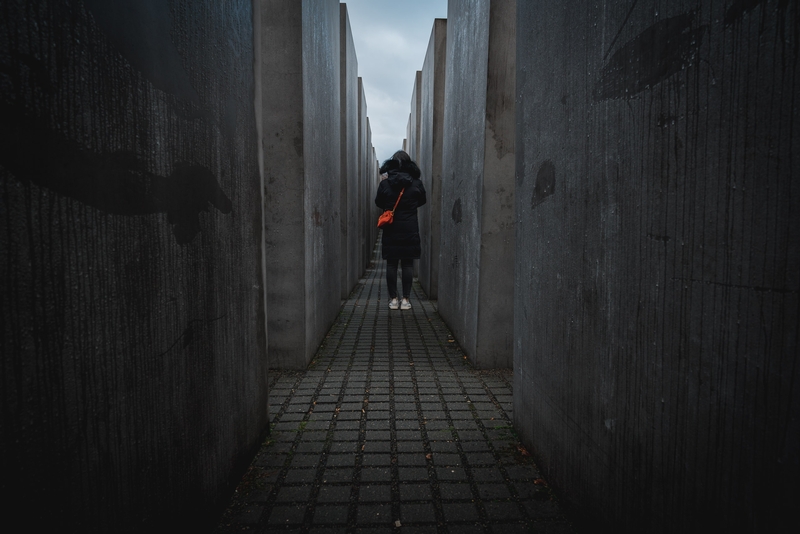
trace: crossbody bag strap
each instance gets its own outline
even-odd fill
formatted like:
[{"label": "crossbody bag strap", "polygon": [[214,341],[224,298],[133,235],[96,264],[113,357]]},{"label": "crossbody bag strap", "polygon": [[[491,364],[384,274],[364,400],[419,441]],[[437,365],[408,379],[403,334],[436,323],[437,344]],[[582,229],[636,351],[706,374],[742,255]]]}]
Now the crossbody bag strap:
[{"label": "crossbody bag strap", "polygon": [[396,202],[392,210],[392,212],[393,214],[404,192],[404,188],[403,188],[400,193]]}]

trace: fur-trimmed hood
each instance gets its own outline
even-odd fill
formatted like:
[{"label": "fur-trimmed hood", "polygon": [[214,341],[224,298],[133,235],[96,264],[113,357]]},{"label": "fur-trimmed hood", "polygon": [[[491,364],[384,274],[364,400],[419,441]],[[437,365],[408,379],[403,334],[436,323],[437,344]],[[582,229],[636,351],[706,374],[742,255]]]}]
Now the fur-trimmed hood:
[{"label": "fur-trimmed hood", "polygon": [[391,159],[384,162],[380,169],[380,174],[388,173],[388,182],[392,189],[398,189],[407,187],[411,185],[413,179],[420,179],[421,173],[417,165],[412,161],[402,163],[395,159]]}]

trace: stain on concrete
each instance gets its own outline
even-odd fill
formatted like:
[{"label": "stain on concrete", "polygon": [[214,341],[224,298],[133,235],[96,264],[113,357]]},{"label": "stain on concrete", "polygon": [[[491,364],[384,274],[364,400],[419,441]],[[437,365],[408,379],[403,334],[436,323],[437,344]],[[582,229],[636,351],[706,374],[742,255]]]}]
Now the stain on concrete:
[{"label": "stain on concrete", "polygon": [[594,88],[593,95],[595,101],[624,98],[629,98],[664,81],[693,63],[707,26],[691,29],[696,13],[690,12],[657,22],[615,52],[602,70],[601,76]]},{"label": "stain on concrete", "polygon": [[647,238],[652,240],[659,241],[665,243],[665,244],[669,242],[671,238],[670,236],[647,233]]},{"label": "stain on concrete", "polygon": [[52,129],[44,119],[24,113],[17,107],[1,103],[0,113],[4,118],[0,130],[0,162],[18,179],[24,183],[30,182],[81,202],[110,214],[130,216],[160,213],[166,213],[178,244],[188,244],[200,231],[199,213],[209,210],[209,203],[226,215],[232,212],[232,202],[222,190],[213,173],[207,167],[189,162],[176,162],[169,176],[161,176],[149,171],[145,162],[139,155],[129,151],[93,152]]},{"label": "stain on concrete", "polygon": [[551,161],[547,160],[543,162],[538,171],[531,201],[531,207],[534,208],[543,202],[549,196],[553,194],[555,187],[555,166]]},{"label": "stain on concrete", "polygon": [[84,0],[99,28],[122,56],[157,88],[192,103],[199,104],[199,97],[184,66],[185,62],[172,41],[172,16],[169,2],[165,0],[119,0],[115,2],[108,2],[104,0]]},{"label": "stain on concrete", "polygon": [[461,198],[459,198],[454,202],[451,214],[452,219],[456,223],[460,223],[462,220],[462,205]]},{"label": "stain on concrete", "polygon": [[738,20],[746,13],[750,11],[762,3],[763,0],[736,0],[726,11],[724,22],[725,26],[729,26],[733,24]]}]

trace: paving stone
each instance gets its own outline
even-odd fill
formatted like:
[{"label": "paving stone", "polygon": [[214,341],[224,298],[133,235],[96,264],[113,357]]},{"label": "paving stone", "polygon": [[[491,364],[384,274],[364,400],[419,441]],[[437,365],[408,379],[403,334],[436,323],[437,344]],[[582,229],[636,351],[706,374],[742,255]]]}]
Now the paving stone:
[{"label": "paving stone", "polygon": [[391,501],[391,487],[388,485],[361,485],[359,492],[359,502],[380,502],[385,503]]},{"label": "paving stone", "polygon": [[367,466],[389,466],[391,463],[391,454],[363,454],[363,461],[362,465]]},{"label": "paving stone", "polygon": [[301,487],[282,487],[279,491],[276,498],[276,502],[304,502],[308,500],[311,492],[311,486],[303,486]]},{"label": "paving stone", "polygon": [[477,507],[472,503],[446,503],[442,504],[445,521],[450,522],[456,522],[477,521],[479,518]]},{"label": "paving stone", "polygon": [[398,466],[404,467],[417,466],[423,466],[427,465],[427,460],[424,454],[420,453],[415,454],[397,454],[397,462]]},{"label": "paving stone", "polygon": [[351,486],[334,486],[324,485],[320,487],[317,499],[317,502],[324,503],[329,503],[333,502],[340,503],[345,503],[350,500],[351,490]]},{"label": "paving stone", "polygon": [[431,488],[429,484],[402,484],[399,486],[400,498],[401,501],[428,501],[432,500]]},{"label": "paving stone", "polygon": [[520,520],[524,518],[520,511],[519,506],[514,502],[484,502],[484,507],[487,517],[490,522]]},{"label": "paving stone", "polygon": [[392,473],[390,468],[382,467],[365,467],[361,469],[361,482],[389,482],[392,478]]},{"label": "paving stone", "polygon": [[420,441],[403,441],[397,443],[397,450],[399,453],[416,452],[420,453],[424,452],[424,444]]},{"label": "paving stone", "polygon": [[290,484],[309,483],[313,482],[316,474],[316,470],[312,469],[295,469],[293,468],[288,471],[284,480],[285,483]]},{"label": "paving stone", "polygon": [[359,505],[357,513],[357,522],[360,524],[384,524],[393,523],[395,519],[392,519],[391,506],[387,504],[365,504],[363,505]]},{"label": "paving stone", "polygon": [[293,468],[311,467],[315,467],[319,463],[320,459],[320,455],[316,454],[296,454],[292,459],[290,466]]},{"label": "paving stone", "polygon": [[306,507],[304,503],[301,505],[275,505],[272,509],[268,521],[269,524],[274,525],[281,525],[298,524],[303,522]]},{"label": "paving stone", "polygon": [[356,430],[338,430],[333,432],[333,441],[341,441],[352,442],[358,440],[360,432]]},{"label": "paving stone", "polygon": [[328,456],[326,465],[328,468],[337,467],[349,467],[354,465],[356,459],[355,455],[351,454],[332,454]]},{"label": "paving stone", "polygon": [[479,494],[481,498],[486,500],[503,499],[508,499],[512,497],[511,493],[505,484],[479,484],[478,487]]},{"label": "paving stone", "polygon": [[480,483],[491,482],[502,482],[504,479],[502,472],[495,467],[485,468],[487,467],[476,467],[471,469],[472,475],[476,481]]},{"label": "paving stone", "polygon": [[470,486],[465,483],[460,484],[446,483],[440,483],[440,491],[442,499],[449,500],[454,500],[473,499],[473,495]]},{"label": "paving stone", "polygon": [[323,482],[335,483],[338,482],[351,482],[353,479],[354,470],[351,468],[326,468],[323,474]]},{"label": "paving stone", "polygon": [[430,503],[420,504],[411,503],[407,504],[401,504],[400,513],[400,519],[403,524],[408,523],[421,523],[436,522],[436,515],[434,506]]},{"label": "paving stone", "polygon": [[398,469],[399,475],[400,482],[411,481],[428,480],[428,472],[426,468],[414,467],[401,467]]},{"label": "paving stone", "polygon": [[436,526],[432,525],[408,525],[404,523],[401,530],[402,534],[438,534],[438,530]]},{"label": "paving stone", "polygon": [[[352,454],[357,451],[359,447],[358,442],[354,441],[348,442],[335,442],[331,443],[330,450],[331,453],[347,453]],[[324,442],[318,442],[323,446],[324,446]]]},{"label": "paving stone", "polygon": [[482,526],[477,524],[469,525],[460,524],[458,525],[447,526],[447,532],[451,534],[482,534],[485,532]]},{"label": "paving stone", "polygon": [[527,525],[523,523],[500,523],[491,525],[491,529],[490,529],[493,534],[528,534],[530,531]]},{"label": "paving stone", "polygon": [[421,432],[418,430],[397,430],[396,435],[396,440],[409,441],[421,441]]},{"label": "paving stone", "polygon": [[444,466],[460,466],[462,462],[461,463],[461,458],[458,454],[446,453],[439,453],[431,456],[435,465],[443,467]]},{"label": "paving stone", "polygon": [[[346,416],[348,414],[340,414],[339,418],[336,423],[335,432],[358,430],[360,429],[360,421],[358,420],[343,420],[342,416]],[[360,414],[358,414],[359,418],[360,419]]]},{"label": "paving stone", "polygon": [[316,524],[343,524],[347,523],[347,516],[348,512],[347,507],[332,505],[320,505],[316,507],[313,518],[313,522]]},{"label": "paving stone", "polygon": [[309,421],[306,424],[306,430],[327,430],[331,425],[330,419],[323,421]]},{"label": "paving stone", "polygon": [[455,442],[448,440],[443,441],[431,442],[430,446],[434,453],[440,452],[445,453],[458,453],[458,448]]},{"label": "paving stone", "polygon": [[391,441],[367,441],[364,445],[364,453],[381,453],[385,452],[387,453],[391,451]]}]

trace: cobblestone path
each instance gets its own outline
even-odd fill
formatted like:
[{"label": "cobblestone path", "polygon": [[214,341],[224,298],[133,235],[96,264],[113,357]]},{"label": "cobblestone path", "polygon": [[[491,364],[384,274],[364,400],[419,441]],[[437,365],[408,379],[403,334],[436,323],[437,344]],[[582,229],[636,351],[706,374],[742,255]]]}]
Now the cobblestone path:
[{"label": "cobblestone path", "polygon": [[272,431],[240,484],[216,532],[405,533],[504,533],[530,532],[569,533],[574,532],[526,451],[519,445],[512,427],[512,380],[511,371],[476,371],[470,366],[431,303],[415,282],[411,311],[389,310],[385,282],[385,262],[379,262],[356,287],[308,369],[302,372],[271,371],[270,408]]}]

